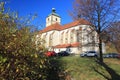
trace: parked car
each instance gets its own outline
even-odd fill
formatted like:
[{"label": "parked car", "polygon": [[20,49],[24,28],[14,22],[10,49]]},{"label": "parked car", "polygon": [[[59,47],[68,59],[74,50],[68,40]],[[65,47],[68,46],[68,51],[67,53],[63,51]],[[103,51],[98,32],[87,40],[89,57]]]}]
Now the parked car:
[{"label": "parked car", "polygon": [[108,54],[103,54],[103,57],[106,58],[118,58],[118,53],[106,53]]},{"label": "parked car", "polygon": [[79,55],[82,57],[97,57],[98,55],[99,54],[95,51],[88,51]]},{"label": "parked car", "polygon": [[58,52],[58,56],[66,56],[71,55],[66,51],[60,51],[62,52]]},{"label": "parked car", "polygon": [[44,54],[48,57],[52,56],[56,56],[56,53],[53,51],[49,51]]},{"label": "parked car", "polygon": [[84,52],[80,54],[81,57],[85,57],[87,52]]},{"label": "parked car", "polygon": [[119,53],[117,58],[119,58],[120,60],[120,55]]}]

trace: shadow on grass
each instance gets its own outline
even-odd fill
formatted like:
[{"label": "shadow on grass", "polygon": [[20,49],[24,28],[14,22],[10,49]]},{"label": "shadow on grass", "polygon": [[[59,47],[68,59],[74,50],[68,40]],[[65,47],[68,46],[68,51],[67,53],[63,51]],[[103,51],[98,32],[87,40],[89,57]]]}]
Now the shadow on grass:
[{"label": "shadow on grass", "polygon": [[64,73],[63,69],[62,64],[58,59],[60,58],[57,57],[50,57],[52,58],[48,58],[51,59],[49,61],[50,65],[49,63],[49,69],[47,71],[48,77],[47,75],[47,80],[65,80]]},{"label": "shadow on grass", "polygon": [[120,80],[120,75],[118,74],[111,68],[105,63],[103,62],[104,63],[100,63],[97,59],[96,63],[97,61],[97,65],[98,64],[103,67],[104,67],[107,72],[108,72],[111,77],[111,78],[107,76],[106,75],[95,68],[93,68],[94,70],[95,71],[101,75],[108,80]]}]

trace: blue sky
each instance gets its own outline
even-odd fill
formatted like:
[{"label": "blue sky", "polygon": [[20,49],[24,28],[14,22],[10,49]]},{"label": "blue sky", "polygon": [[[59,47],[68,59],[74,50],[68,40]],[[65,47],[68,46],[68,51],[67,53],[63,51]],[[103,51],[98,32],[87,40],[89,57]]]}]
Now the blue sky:
[{"label": "blue sky", "polygon": [[34,23],[33,21],[34,25],[38,27],[38,29],[41,29],[41,24],[43,29],[45,26],[45,20],[47,16],[47,15],[51,13],[51,9],[54,8],[55,8],[57,13],[61,16],[62,20],[61,24],[66,24],[70,22],[72,22],[72,18],[69,14],[69,12],[72,8],[72,4],[73,0],[9,0],[9,1],[7,0],[6,6],[10,8],[12,12],[13,11],[14,11],[18,12],[19,16],[28,16],[30,14],[36,14],[37,12],[38,16],[34,21]]}]

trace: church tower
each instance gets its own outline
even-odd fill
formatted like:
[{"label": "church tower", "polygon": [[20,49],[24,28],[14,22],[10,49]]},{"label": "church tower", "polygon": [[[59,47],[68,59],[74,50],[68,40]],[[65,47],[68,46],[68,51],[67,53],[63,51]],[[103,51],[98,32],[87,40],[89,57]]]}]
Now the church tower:
[{"label": "church tower", "polygon": [[61,18],[60,17],[56,12],[55,8],[52,8],[52,12],[47,16],[46,21],[46,27],[51,25],[55,23],[59,23],[60,25],[61,21]]}]

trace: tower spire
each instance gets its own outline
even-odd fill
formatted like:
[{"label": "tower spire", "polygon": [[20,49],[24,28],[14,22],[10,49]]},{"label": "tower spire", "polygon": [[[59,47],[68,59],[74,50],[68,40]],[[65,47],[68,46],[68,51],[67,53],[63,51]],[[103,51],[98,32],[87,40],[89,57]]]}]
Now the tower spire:
[{"label": "tower spire", "polygon": [[52,13],[56,13],[56,12],[55,8],[52,8]]}]

